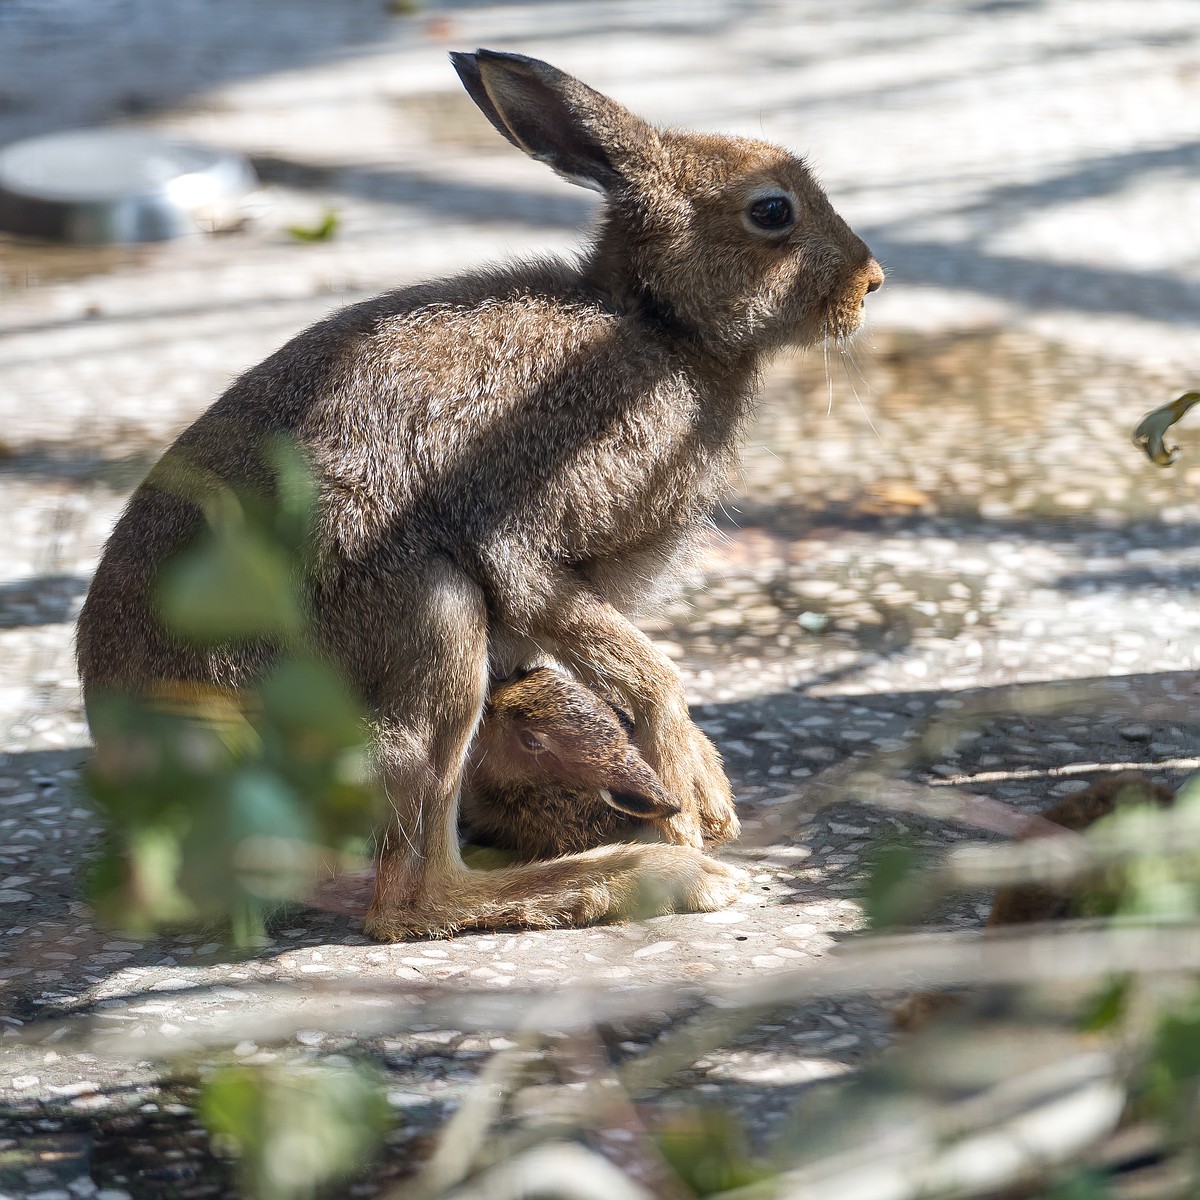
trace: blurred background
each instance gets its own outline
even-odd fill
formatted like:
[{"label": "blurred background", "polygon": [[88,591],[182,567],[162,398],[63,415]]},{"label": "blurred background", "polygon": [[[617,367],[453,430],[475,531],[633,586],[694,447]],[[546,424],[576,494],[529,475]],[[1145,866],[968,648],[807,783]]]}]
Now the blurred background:
[{"label": "blurred background", "polygon": [[[990,715],[903,767],[916,781],[968,786],[1023,809],[1037,809],[1125,762],[1177,783],[1199,760],[1195,669],[1200,663],[1200,438],[1182,422],[1180,462],[1155,468],[1128,437],[1143,413],[1200,383],[1200,30],[1194,0],[843,0],[564,0],[515,4],[365,0],[0,0],[0,144],[77,127],[157,131],[248,156],[261,183],[236,227],[145,246],[76,247],[0,235],[0,865],[0,902],[16,915],[0,964],[15,1021],[79,1001],[123,1003],[164,981],[232,983],[258,971],[311,983],[343,969],[356,977],[558,985],[574,979],[691,982],[719,965],[752,980],[818,955],[862,922],[858,880],[874,827],[858,812],[814,816],[822,774],[847,761],[915,748],[920,724],[976,705]],[[511,149],[464,95],[446,53],[482,46],[544,57],[657,122],[778,140],[801,153],[889,275],[852,347],[788,354],[771,368],[734,494],[718,516],[699,579],[645,626],[682,669],[699,719],[720,743],[745,811],[744,857],[760,886],[725,922],[676,917],[648,929],[462,939],[440,948],[365,948],[344,916],[297,923],[250,967],[219,967],[203,937],[146,948],[93,929],[73,879],[94,834],[74,791],[86,736],[72,660],[72,623],[102,544],[126,497],[167,443],[239,373],[331,309],[392,287],[512,255],[573,252],[599,202]],[[820,1079],[842,1076],[889,1041],[878,1007],[851,999],[802,1005],[738,1050],[713,1050],[689,1081],[737,1104],[761,1131],[787,1127],[789,1103]],[[377,1052],[401,1109],[435,1127],[494,1044],[461,1040],[432,1067],[412,1045]],[[159,1104],[148,1062],[109,1073],[36,1049],[0,1080],[17,1112],[91,1079],[124,1080],[144,1103]],[[966,835],[952,825],[887,821],[937,849]],[[987,909],[982,899],[941,915],[953,927],[975,927]],[[180,1000],[145,1020],[178,1023],[205,1011]],[[1048,716],[1044,686],[1064,688]]]}]

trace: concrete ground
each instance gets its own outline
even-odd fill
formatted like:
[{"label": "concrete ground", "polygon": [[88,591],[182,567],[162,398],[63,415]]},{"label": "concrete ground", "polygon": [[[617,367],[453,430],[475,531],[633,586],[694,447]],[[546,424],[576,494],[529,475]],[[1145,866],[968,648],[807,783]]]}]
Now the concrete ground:
[{"label": "concrete ground", "polygon": [[[0,240],[0,923],[0,1047],[0,1188],[13,1194],[212,1195],[226,1188],[168,1075],[172,1047],[219,1020],[255,1028],[289,1004],[258,985],[297,981],[317,999],[372,982],[502,990],[763,978],[818,957],[861,923],[857,879],[872,842],[901,830],[933,848],[970,836],[963,828],[867,807],[818,807],[823,772],[892,754],[901,779],[974,790],[1032,810],[1125,762],[1174,781],[1198,767],[1200,456],[1184,422],[1179,464],[1155,469],[1128,442],[1142,412],[1195,385],[1200,352],[1200,28],[1189,0],[1018,0],[956,5],[792,2],[437,4],[395,16],[381,3],[94,0],[89,6],[22,0],[0,7],[0,139],[96,121],[168,130],[251,153],[266,184],[262,212],[243,233],[131,250],[83,252]],[[864,334],[845,358],[813,352],[777,363],[698,583],[647,627],[681,666],[699,718],[726,756],[747,834],[728,854],[751,869],[755,886],[728,912],[585,930],[472,936],[435,944],[371,945],[350,918],[303,911],[261,953],[230,963],[201,935],[141,944],[96,926],[76,886],[96,830],[75,789],[87,739],[71,659],[71,624],[101,546],[128,492],[164,445],[238,373],[331,308],[398,284],[512,254],[576,247],[595,200],[521,157],[497,137],[460,91],[445,52],[481,44],[546,57],[657,121],[769,137],[799,149],[889,272]],[[680,1084],[741,1110],[763,1145],[807,1088],[875,1060],[890,1037],[878,1004],[861,998],[793,1006],[699,1062]],[[420,1030],[307,1032],[291,1043],[310,1058],[364,1052],[387,1072],[399,1129],[389,1172],[409,1170],[502,1039],[439,1029],[427,1014]],[[100,1014],[96,1045],[24,1041],[26,1025],[84,1009]],[[336,210],[336,238],[302,245],[285,232]],[[966,733],[929,752],[926,730],[965,714]],[[634,1056],[663,1026],[631,1023],[623,1052]],[[977,924],[986,896],[945,912],[949,924]],[[257,1062],[280,1051],[247,1035],[236,1054]],[[148,1146],[141,1168],[120,1147]]]}]

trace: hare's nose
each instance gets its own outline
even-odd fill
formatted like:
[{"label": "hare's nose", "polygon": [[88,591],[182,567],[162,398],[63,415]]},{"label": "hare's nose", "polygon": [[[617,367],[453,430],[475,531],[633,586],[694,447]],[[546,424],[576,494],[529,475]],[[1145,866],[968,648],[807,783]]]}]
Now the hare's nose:
[{"label": "hare's nose", "polygon": [[882,286],[885,277],[883,271],[878,262],[872,259],[867,267],[867,281],[866,292],[871,293],[875,292]]}]

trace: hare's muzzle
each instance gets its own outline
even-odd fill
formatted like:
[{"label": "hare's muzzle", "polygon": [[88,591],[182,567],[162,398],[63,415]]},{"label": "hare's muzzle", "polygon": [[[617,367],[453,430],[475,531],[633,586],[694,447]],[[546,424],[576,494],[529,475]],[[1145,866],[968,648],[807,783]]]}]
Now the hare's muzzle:
[{"label": "hare's muzzle", "polygon": [[883,285],[885,278],[884,271],[878,262],[872,257],[860,271],[856,281],[861,290],[860,304],[864,302],[866,295],[875,292]]}]

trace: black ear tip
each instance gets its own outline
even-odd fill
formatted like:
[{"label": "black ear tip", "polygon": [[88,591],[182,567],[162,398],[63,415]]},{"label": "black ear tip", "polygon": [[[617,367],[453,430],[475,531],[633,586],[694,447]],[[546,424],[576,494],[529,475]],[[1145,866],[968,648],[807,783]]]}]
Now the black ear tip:
[{"label": "black ear tip", "polygon": [[485,48],[477,48],[473,56],[477,66],[481,63],[503,64],[511,68],[537,68],[547,66],[541,61],[519,53],[493,50]]},{"label": "black ear tip", "polygon": [[679,804],[664,795],[658,796],[626,791],[612,790],[608,793],[610,806],[629,815],[645,819],[663,819],[676,815],[681,811]]},{"label": "black ear tip", "polygon": [[453,66],[460,76],[467,74],[475,75],[478,71],[475,54],[468,52],[451,51],[448,55]]}]

